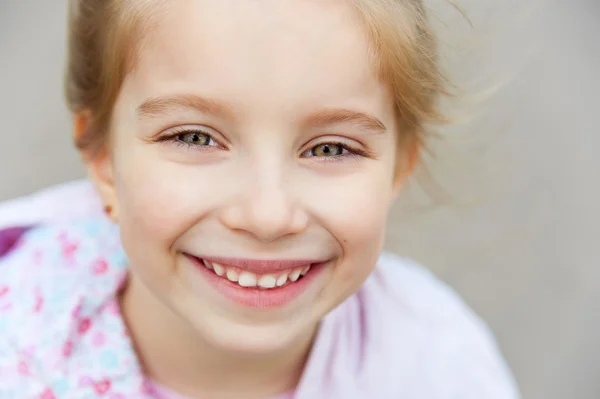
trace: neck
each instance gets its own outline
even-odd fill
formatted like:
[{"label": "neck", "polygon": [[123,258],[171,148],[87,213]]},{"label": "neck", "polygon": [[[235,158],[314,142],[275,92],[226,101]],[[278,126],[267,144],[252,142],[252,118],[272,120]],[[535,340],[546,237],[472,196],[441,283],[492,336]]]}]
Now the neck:
[{"label": "neck", "polygon": [[183,320],[155,298],[137,278],[132,275],[120,298],[123,315],[133,340],[137,354],[146,375],[157,383],[190,397],[228,398],[232,397],[252,399],[273,397],[293,390],[298,383],[314,338],[316,328],[310,332],[293,347],[282,352],[263,356],[247,356],[216,347],[207,342]]}]

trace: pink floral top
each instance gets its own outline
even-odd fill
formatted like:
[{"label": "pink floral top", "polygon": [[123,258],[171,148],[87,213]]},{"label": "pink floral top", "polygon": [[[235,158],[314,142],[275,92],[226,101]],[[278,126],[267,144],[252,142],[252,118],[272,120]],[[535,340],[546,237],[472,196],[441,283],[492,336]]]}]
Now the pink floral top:
[{"label": "pink floral top", "polygon": [[148,398],[148,390],[119,311],[115,295],[126,276],[126,259],[121,249],[116,227],[99,219],[76,224],[38,228],[30,231],[14,250],[2,259],[0,267],[0,335],[4,338],[0,342],[0,398],[36,398],[45,399],[69,397]]},{"label": "pink floral top", "polygon": [[[143,374],[119,310],[116,297],[127,276],[127,259],[120,243],[118,228],[95,211],[86,217],[66,217],[64,222],[45,219],[40,226],[28,231],[7,254],[0,256],[0,399],[157,399],[160,395]],[[462,302],[455,294],[426,271],[413,263],[388,254],[383,254],[374,273],[358,292],[333,311],[324,319],[301,381],[293,395],[294,399],[351,399],[366,398],[389,399],[514,399],[520,396],[487,328]],[[70,189],[68,197],[74,204],[90,191],[81,185],[81,192]],[[55,193],[52,199],[63,204],[65,199]]]}]

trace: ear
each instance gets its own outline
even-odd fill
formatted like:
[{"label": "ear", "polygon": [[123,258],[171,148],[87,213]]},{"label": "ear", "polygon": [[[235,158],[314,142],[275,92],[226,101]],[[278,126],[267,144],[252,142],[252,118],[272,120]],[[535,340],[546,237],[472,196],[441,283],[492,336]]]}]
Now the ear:
[{"label": "ear", "polygon": [[[110,149],[106,148],[97,153],[87,154],[83,149],[82,156],[90,178],[95,185],[97,190],[106,209],[111,211],[107,211],[108,216],[115,221],[117,221],[119,212],[115,186],[113,164]],[[88,131],[91,121],[91,113],[84,111],[74,115],[74,134],[76,139],[84,134]]]},{"label": "ear", "polygon": [[406,181],[412,174],[419,160],[419,154],[421,149],[421,145],[416,139],[415,142],[410,144],[407,149],[399,151],[398,158],[396,162],[396,171],[394,176],[392,192],[394,200],[398,196],[401,189],[404,185]]}]

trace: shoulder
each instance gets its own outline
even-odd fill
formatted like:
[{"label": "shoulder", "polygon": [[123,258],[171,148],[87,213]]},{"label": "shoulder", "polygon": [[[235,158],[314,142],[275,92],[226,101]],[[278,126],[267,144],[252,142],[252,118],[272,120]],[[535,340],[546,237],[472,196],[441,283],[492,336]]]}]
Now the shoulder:
[{"label": "shoulder", "polygon": [[[414,381],[435,381],[439,388],[430,387],[429,398],[462,398],[512,399],[518,397],[516,385],[501,355],[492,333],[483,321],[475,315],[454,291],[431,273],[414,262],[388,253],[383,253],[373,274],[361,290],[362,299],[368,308],[366,323],[381,342],[388,342],[386,354],[392,362],[402,357],[410,359],[423,370],[423,375],[414,375]],[[401,341],[403,344],[388,344]]]},{"label": "shoulder", "polygon": [[4,228],[16,226],[26,226],[44,224],[50,224],[76,220],[93,216],[98,216],[102,214],[102,207],[99,197],[92,184],[87,180],[77,180],[49,187],[28,195],[7,201],[0,202],[0,228]]},{"label": "shoulder", "polygon": [[109,222],[104,217],[92,217],[59,223],[45,224],[26,230],[8,254],[0,258],[0,284],[17,286],[21,288],[38,285],[42,287],[50,285],[54,288],[94,276],[94,272],[102,271],[93,268],[94,262],[102,258],[107,262],[114,261],[108,266],[113,266],[122,262],[123,255],[120,245],[118,227]]},{"label": "shoulder", "polygon": [[[44,376],[59,372],[55,365],[60,364],[66,344],[75,330],[86,328],[85,321],[91,319],[109,298],[113,297],[125,273],[125,258],[119,243],[117,227],[99,217],[60,224],[54,224],[33,228],[25,234],[10,253],[0,259],[0,334],[3,338],[0,343],[0,385],[11,386],[16,381],[32,374],[34,368],[39,381],[45,380]],[[31,381],[27,379],[25,386],[31,385]]]},{"label": "shoulder", "polygon": [[101,296],[113,292],[115,283],[124,272],[126,260],[120,244],[118,228],[103,218],[94,217],[63,223],[58,223],[32,228],[24,234],[9,253],[0,259],[0,307],[4,321],[8,315],[29,315],[33,318],[38,314],[43,314],[47,311],[57,311],[68,305],[73,297],[80,295],[86,297]]}]

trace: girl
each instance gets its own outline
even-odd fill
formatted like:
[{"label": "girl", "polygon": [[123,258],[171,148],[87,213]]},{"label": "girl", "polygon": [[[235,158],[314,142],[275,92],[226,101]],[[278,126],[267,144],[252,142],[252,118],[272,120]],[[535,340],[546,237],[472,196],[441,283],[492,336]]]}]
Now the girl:
[{"label": "girl", "polygon": [[[24,221],[36,224],[0,262],[0,398],[313,398],[516,399],[517,391],[487,329],[450,290],[412,262],[381,253],[387,213],[419,157],[427,123],[438,120],[437,99],[445,90],[436,59],[436,47],[421,0],[168,0],[73,0],[70,5],[67,99],[74,116],[74,135],[98,194],[81,182],[16,204],[27,214],[44,207],[50,213]],[[62,202],[62,210],[49,205]]]}]

